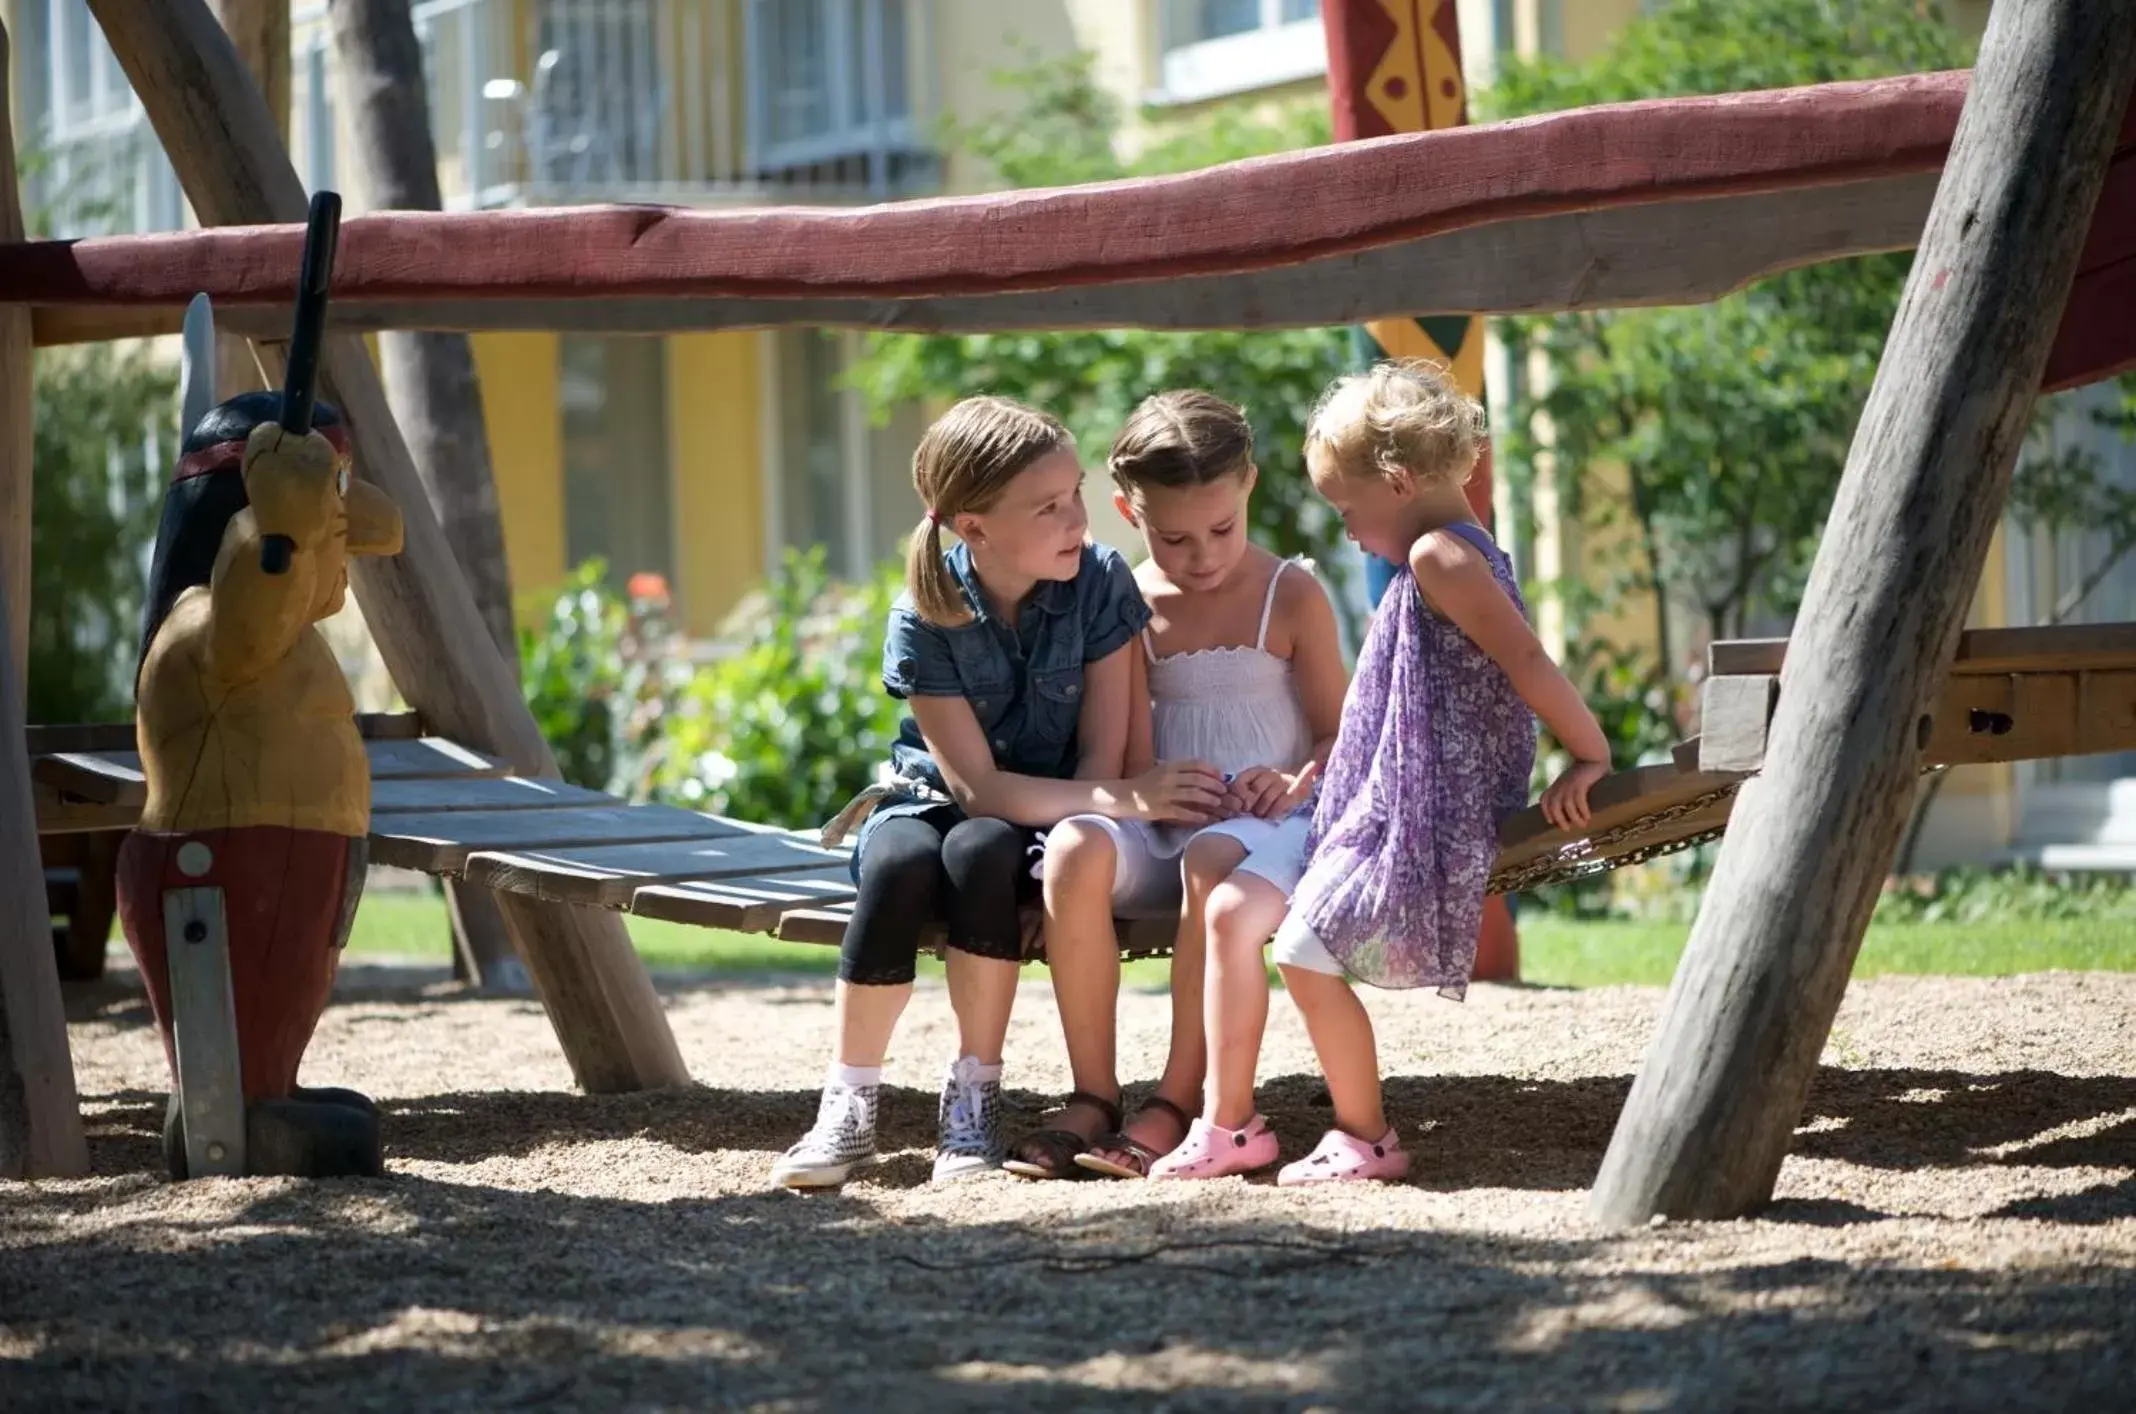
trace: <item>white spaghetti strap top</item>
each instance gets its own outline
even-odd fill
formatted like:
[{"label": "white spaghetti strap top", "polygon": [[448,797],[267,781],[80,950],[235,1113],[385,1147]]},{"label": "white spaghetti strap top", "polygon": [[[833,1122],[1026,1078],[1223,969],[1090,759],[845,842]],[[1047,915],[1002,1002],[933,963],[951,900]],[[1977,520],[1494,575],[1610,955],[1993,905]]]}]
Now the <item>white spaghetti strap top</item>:
[{"label": "white spaghetti strap top", "polygon": [[1149,658],[1155,753],[1160,760],[1200,759],[1233,774],[1258,765],[1290,770],[1305,761],[1315,741],[1297,692],[1291,661],[1267,652],[1266,641],[1278,582],[1293,562],[1280,560],[1267,588],[1255,641],[1252,645],[1222,646],[1159,657],[1145,628],[1142,638]]}]

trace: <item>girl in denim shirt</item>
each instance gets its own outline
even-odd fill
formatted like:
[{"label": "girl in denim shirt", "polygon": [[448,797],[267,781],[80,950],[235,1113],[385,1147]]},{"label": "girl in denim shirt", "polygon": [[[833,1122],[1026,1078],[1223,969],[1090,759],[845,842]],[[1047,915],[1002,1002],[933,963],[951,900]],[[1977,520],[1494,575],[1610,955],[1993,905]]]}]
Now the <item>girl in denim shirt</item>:
[{"label": "girl in denim shirt", "polygon": [[[1032,831],[1079,814],[1188,823],[1213,819],[1224,794],[1220,775],[1200,763],[1171,763],[1123,780],[1131,706],[1133,641],[1151,614],[1118,552],[1087,543],[1081,467],[1070,435],[1056,419],[1002,398],[961,401],[927,431],[914,456],[914,485],[927,511],[908,553],[907,590],[890,614],[882,668],[886,690],[911,706],[892,753],[892,780],[861,795],[824,832],[831,842],[860,820],[854,861],[858,896],[843,942],[837,991],[837,1045],[813,1127],[774,1164],[773,1181],[793,1187],[834,1186],[874,1161],[880,1070],[897,1020],[910,996],[922,929],[937,919],[947,924],[948,982],[960,1043],[940,1096],[937,1182],[998,1168],[1004,1156],[999,1097],[1001,1054],[1022,957],[1021,906],[1036,900],[1039,884],[1024,860]],[[960,542],[943,551],[945,526]]]}]

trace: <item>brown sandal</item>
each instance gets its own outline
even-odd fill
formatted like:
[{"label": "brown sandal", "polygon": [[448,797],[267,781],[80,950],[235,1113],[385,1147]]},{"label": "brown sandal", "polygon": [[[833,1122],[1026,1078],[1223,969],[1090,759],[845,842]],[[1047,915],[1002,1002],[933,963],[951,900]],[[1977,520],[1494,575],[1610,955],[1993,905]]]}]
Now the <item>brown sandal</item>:
[{"label": "brown sandal", "polygon": [[[1038,1180],[1070,1180],[1083,1178],[1087,1172],[1075,1162],[1094,1141],[1069,1129],[1049,1128],[1030,1134],[1012,1146],[1012,1156],[1003,1162],[1003,1170],[1020,1177]],[[1071,1091],[1062,1109],[1080,1103],[1099,1110],[1110,1130],[1117,1130],[1121,1123],[1121,1111],[1117,1103],[1087,1092]]]},{"label": "brown sandal", "polygon": [[[1084,1151],[1073,1155],[1073,1162],[1082,1169],[1113,1178],[1128,1179],[1147,1178],[1149,1169],[1161,1155],[1140,1142],[1131,1139],[1117,1129],[1091,1141]],[[1141,1112],[1156,1109],[1166,1112],[1178,1121],[1183,1139],[1193,1120],[1182,1108],[1162,1096],[1152,1095],[1140,1107]],[[1099,1150],[1122,1151],[1130,1155],[1127,1163],[1118,1163],[1100,1156]]]}]

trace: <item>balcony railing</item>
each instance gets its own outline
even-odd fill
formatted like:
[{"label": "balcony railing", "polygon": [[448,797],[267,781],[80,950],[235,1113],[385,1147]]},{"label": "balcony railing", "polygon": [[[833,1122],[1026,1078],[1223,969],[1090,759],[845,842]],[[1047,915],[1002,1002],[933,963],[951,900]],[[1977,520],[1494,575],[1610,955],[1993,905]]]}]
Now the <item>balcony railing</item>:
[{"label": "balcony railing", "polygon": [[[930,189],[940,178],[916,99],[925,89],[929,0],[422,0],[413,11],[425,52],[433,129],[447,206],[461,208],[624,200],[684,203],[885,199]],[[334,164],[330,41],[320,6],[293,15],[298,118],[291,140],[319,186]]]}]

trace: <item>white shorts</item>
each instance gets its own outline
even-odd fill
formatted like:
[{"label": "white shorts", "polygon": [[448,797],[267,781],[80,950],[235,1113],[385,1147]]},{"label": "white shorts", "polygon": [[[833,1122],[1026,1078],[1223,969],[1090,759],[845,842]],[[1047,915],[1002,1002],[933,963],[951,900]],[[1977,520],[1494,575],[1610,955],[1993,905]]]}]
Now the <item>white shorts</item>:
[{"label": "white shorts", "polygon": [[1116,819],[1095,815],[1079,815],[1062,822],[1055,830],[1071,824],[1101,829],[1114,843],[1116,859],[1112,898],[1113,916],[1128,919],[1177,917],[1183,904],[1182,854],[1191,831],[1161,826],[1138,819]]},{"label": "white shorts", "polygon": [[[1248,853],[1234,871],[1249,873],[1272,884],[1287,898],[1294,893],[1304,874],[1311,814],[1301,811],[1277,821],[1245,816],[1208,827],[1201,834],[1230,836],[1246,846]],[[1275,935],[1272,956],[1277,965],[1340,977],[1346,972],[1296,913],[1287,915]]]}]

